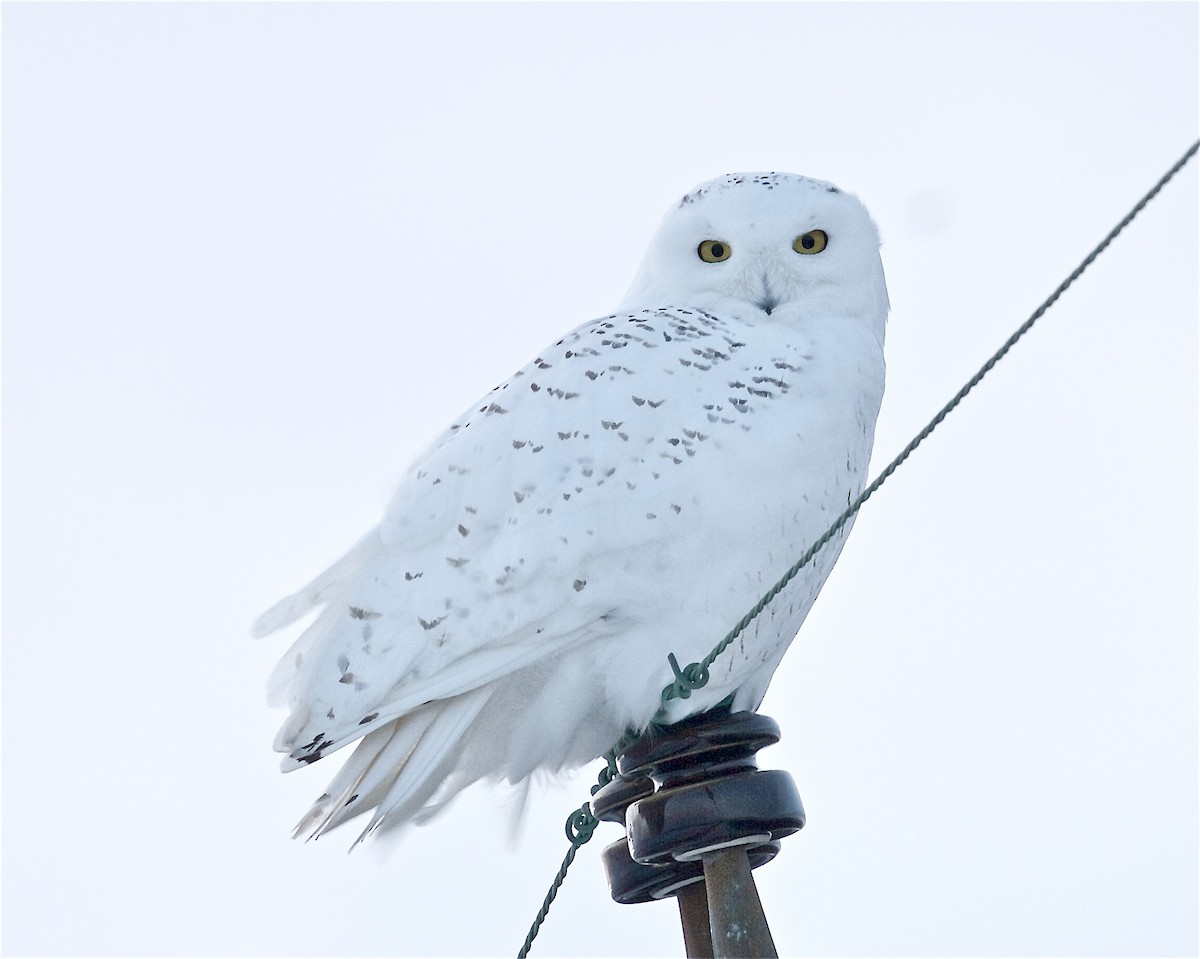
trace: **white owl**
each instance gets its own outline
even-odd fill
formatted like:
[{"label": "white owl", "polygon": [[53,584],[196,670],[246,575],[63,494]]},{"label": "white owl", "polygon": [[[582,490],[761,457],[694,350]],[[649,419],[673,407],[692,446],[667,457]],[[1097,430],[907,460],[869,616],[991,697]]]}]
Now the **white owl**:
[{"label": "white owl", "polygon": [[[366,832],[425,818],[465,786],[484,777],[520,782],[536,770],[576,766],[602,755],[627,728],[642,729],[655,717],[673,651],[681,664],[701,659],[827,528],[863,486],[884,384],[883,345],[888,302],[875,225],[858,199],[825,182],[779,172],[721,176],[686,195],[668,212],[623,303],[610,315],[575,328],[471,407],[410,469],[379,524],[327,572],[259,618],[256,635],[278,630],[317,606],[322,612],[282,659],[272,678],[272,701],[291,710],[274,744],[289,771],[360,739],[356,750],[296,829],[313,837],[372,810]],[[673,700],[661,721],[675,721],[733,696],[735,709],[755,709],[839,553],[848,525],[712,665],[709,684],[685,700]]]}]

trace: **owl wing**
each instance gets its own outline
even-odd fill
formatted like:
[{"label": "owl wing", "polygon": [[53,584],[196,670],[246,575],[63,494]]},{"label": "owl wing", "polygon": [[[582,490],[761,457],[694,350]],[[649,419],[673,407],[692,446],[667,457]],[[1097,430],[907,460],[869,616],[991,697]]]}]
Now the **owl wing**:
[{"label": "owl wing", "polygon": [[[694,493],[696,477],[688,465],[713,413],[695,395],[712,382],[711,370],[741,346],[722,320],[687,310],[662,310],[598,320],[578,328],[480,400],[421,457],[401,483],[381,523],[330,569],[260,618],[256,633],[275,631],[318,605],[324,609],[278,665],[272,680],[273,698],[292,710],[275,743],[289,769],[306,764],[433,701],[460,696],[546,657],[630,626],[618,613],[628,600],[630,558],[650,555],[665,542],[679,544],[678,515]],[[646,394],[640,384],[665,382],[670,394]]]}]

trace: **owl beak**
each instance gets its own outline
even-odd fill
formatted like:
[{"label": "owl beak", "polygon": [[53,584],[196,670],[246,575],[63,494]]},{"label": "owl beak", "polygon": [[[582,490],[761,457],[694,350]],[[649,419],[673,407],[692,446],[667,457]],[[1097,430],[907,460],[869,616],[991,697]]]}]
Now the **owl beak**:
[{"label": "owl beak", "polygon": [[764,274],[762,278],[762,282],[763,292],[761,297],[754,303],[769,316],[778,305],[781,299],[772,291],[769,280],[768,275]]}]

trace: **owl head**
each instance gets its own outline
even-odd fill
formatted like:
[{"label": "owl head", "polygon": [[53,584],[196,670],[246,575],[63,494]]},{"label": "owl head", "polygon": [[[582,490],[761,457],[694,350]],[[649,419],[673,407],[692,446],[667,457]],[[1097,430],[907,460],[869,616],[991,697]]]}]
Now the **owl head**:
[{"label": "owl head", "polygon": [[865,207],[856,198],[829,183],[789,173],[731,173],[696,187],[668,211],[651,242],[634,281],[619,309],[625,311],[671,307],[691,308],[736,317],[745,322],[802,322],[808,317],[838,317],[877,326],[880,340],[888,308],[878,231]]}]

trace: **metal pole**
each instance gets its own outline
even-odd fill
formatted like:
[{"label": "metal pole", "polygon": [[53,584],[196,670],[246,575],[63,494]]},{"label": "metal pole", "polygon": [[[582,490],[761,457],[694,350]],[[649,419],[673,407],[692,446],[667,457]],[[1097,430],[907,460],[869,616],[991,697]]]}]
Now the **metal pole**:
[{"label": "metal pole", "polygon": [[777,953],[753,878],[745,846],[739,845],[704,853],[702,858],[711,928],[713,955],[717,959],[747,959],[751,957],[777,957]]},{"label": "metal pole", "polygon": [[709,916],[708,898],[704,881],[695,881],[678,890],[675,894],[678,901],[682,924],[686,955],[690,959],[714,959],[714,955]]}]

